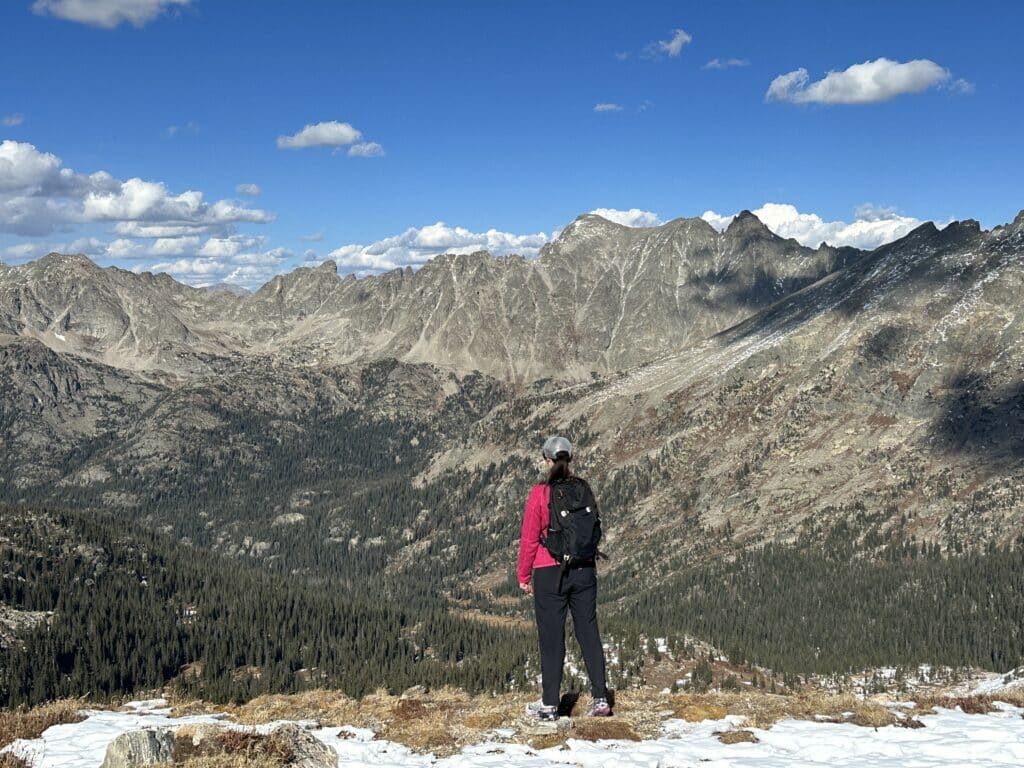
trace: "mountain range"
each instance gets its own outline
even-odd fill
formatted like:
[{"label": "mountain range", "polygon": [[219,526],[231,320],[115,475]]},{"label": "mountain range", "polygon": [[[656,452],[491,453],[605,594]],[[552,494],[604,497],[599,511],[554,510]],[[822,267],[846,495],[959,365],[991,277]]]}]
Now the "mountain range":
[{"label": "mountain range", "polygon": [[540,473],[539,446],[546,435],[564,432],[578,444],[577,470],[592,480],[605,515],[608,553],[602,600],[624,611],[697,567],[777,544],[819,551],[841,544],[858,558],[883,557],[896,542],[949,555],[1014,544],[1024,532],[1024,314],[1024,212],[1007,225],[984,231],[974,220],[925,226],[873,251],[801,245],[775,235],[746,211],[721,233],[700,219],[676,219],[655,228],[629,228],[589,214],[578,218],[534,260],[477,253],[439,256],[422,267],[367,277],[339,276],[332,261],[280,275],[250,295],[193,288],[161,276],[99,267],[85,257],[52,255],[22,266],[0,266],[0,500],[15,505],[51,505],[102,510],[227,556],[254,561],[279,574],[327,578],[358,595],[369,570],[389,577],[374,589],[435,601],[471,616],[514,622],[521,613],[511,575],[522,502]]}]

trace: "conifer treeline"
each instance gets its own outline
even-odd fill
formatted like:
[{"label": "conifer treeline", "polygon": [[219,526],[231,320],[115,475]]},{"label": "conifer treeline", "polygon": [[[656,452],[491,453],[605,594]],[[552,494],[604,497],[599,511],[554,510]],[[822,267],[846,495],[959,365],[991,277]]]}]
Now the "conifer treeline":
[{"label": "conifer treeline", "polygon": [[523,634],[455,618],[437,606],[417,608],[345,598],[328,582],[315,587],[177,544],[168,538],[139,531],[126,532],[125,525],[110,518],[5,508],[0,510],[0,602],[27,611],[53,611],[51,619],[34,627],[0,655],[0,706],[31,704],[62,696],[112,696],[159,686],[174,678],[189,693],[216,701],[247,699],[264,692],[289,692],[308,687],[331,686],[357,696],[379,687],[400,690],[411,685],[454,684],[471,691],[496,690],[523,683],[526,658],[533,643]]},{"label": "conifer treeline", "polygon": [[683,631],[724,649],[734,663],[752,662],[780,672],[828,673],[888,665],[929,663],[1006,670],[1024,662],[1024,548],[991,546],[951,557],[941,553],[937,545],[897,540],[870,559],[850,549],[769,545],[759,550],[741,551],[730,559],[687,570],[656,589],[648,590],[609,623],[612,630],[626,635],[642,627],[645,634],[671,637]]}]

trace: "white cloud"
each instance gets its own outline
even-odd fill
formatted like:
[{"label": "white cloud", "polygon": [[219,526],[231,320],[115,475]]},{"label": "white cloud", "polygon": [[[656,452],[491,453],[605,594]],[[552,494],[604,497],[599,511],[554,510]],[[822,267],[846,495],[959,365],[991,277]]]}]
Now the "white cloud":
[{"label": "white cloud", "polygon": [[249,208],[229,200],[206,203],[201,192],[189,190],[177,195],[170,194],[164,184],[135,178],[121,182],[102,170],[85,176],[63,167],[60,159],[51,153],[41,152],[31,144],[6,140],[0,144],[0,231],[32,236],[45,235],[57,230],[69,230],[82,223],[100,221],[115,222],[115,233],[126,236],[169,237],[226,228],[240,222],[259,223],[272,220],[274,215],[262,210]]},{"label": "white cloud", "polygon": [[204,225],[190,224],[185,225],[169,224],[142,224],[132,221],[116,223],[113,228],[114,233],[126,237],[155,238],[166,238],[181,237],[193,234],[209,234],[214,232],[227,234],[225,230],[230,229],[230,225],[217,223]]},{"label": "white cloud", "polygon": [[[923,223],[920,219],[901,215],[891,208],[883,208],[868,204],[858,207],[853,222],[826,221],[816,214],[799,212],[795,206],[789,204],[768,203],[751,212],[774,233],[785,238],[793,238],[805,246],[816,247],[824,242],[834,246],[851,246],[864,249],[873,249],[904,236]],[[700,216],[718,230],[724,230],[736,215],[722,215],[712,211],[708,211]]]},{"label": "white cloud", "polygon": [[664,55],[674,58],[679,56],[683,47],[692,41],[692,36],[682,29],[674,29],[672,32],[672,37],[667,40],[653,42],[649,44],[644,48],[643,55],[648,58],[653,58]]},{"label": "white cloud", "polygon": [[349,145],[359,141],[362,136],[361,132],[349,124],[335,121],[331,121],[306,125],[303,129],[291,136],[278,136],[277,141],[278,148],[287,149],[296,149],[320,146],[336,146]]},{"label": "white cloud", "polygon": [[31,243],[21,243],[6,247],[4,251],[5,257],[17,261],[29,260],[43,256],[52,251],[48,246],[41,243]]},{"label": "white cloud", "polygon": [[321,242],[324,238],[324,234],[323,230],[318,232],[313,233],[306,235],[301,235],[300,238],[301,240],[309,242]]},{"label": "white cloud", "polygon": [[166,272],[181,279],[183,275],[187,281],[189,277],[201,279],[207,278],[211,275],[225,272],[223,265],[215,259],[194,258],[190,259],[181,259],[171,262],[163,262],[152,264],[144,270],[157,273]]},{"label": "white cloud", "polygon": [[209,238],[198,251],[198,255],[214,258],[229,258],[234,257],[246,251],[261,247],[264,239],[257,237],[242,235],[235,235],[223,238]]},{"label": "white cloud", "polygon": [[67,20],[105,29],[112,29],[125,22],[139,28],[152,21],[166,11],[188,6],[192,0],[35,0],[32,6],[33,12],[39,15],[50,15]]},{"label": "white cloud", "polygon": [[180,134],[198,134],[200,130],[199,124],[193,121],[190,121],[182,125],[170,125],[165,131],[165,133],[168,138],[172,138]]},{"label": "white cloud", "polygon": [[615,52],[614,57],[619,61],[626,61],[630,56],[629,52]]},{"label": "white cloud", "polygon": [[187,237],[159,238],[155,240],[148,250],[149,255],[157,257],[162,257],[177,256],[193,252],[199,246],[200,236],[185,236]]},{"label": "white cloud", "polygon": [[650,227],[657,226],[663,223],[659,216],[655,213],[635,208],[627,210],[604,208],[598,208],[589,212],[616,223],[631,227]]},{"label": "white cloud", "polygon": [[65,246],[60,246],[53,249],[58,252],[76,254],[97,255],[103,252],[105,248],[105,244],[100,240],[94,237],[83,237],[75,240]]},{"label": "white cloud", "polygon": [[354,145],[350,147],[347,154],[353,157],[366,157],[364,158],[384,156],[384,152],[383,148],[379,143],[373,142],[362,142]]},{"label": "white cloud", "polygon": [[614,103],[598,103],[593,107],[593,111],[598,113],[617,112],[623,111],[623,107],[621,105]]},{"label": "white cloud", "polygon": [[[137,266],[136,271],[166,272],[181,282],[200,287],[220,282],[232,283],[251,289],[257,288],[265,283],[279,271],[282,264],[295,255],[290,251],[281,247],[264,251],[258,250],[231,253],[224,257],[199,255],[192,257]],[[205,246],[200,252],[208,251]]]},{"label": "white cloud", "polygon": [[778,101],[794,103],[857,104],[883,102],[900,95],[918,93],[950,81],[951,72],[930,60],[919,59],[901,63],[883,57],[875,60],[853,65],[842,71],[831,71],[821,80],[810,82],[808,71],[803,68],[778,76],[771,83],[765,97],[766,101]]},{"label": "white cloud", "polygon": [[418,266],[443,253],[468,253],[485,250],[496,256],[506,256],[514,253],[533,258],[550,238],[547,234],[518,235],[492,229],[482,233],[476,233],[461,227],[451,227],[442,222],[420,228],[410,228],[398,235],[383,239],[367,245],[353,244],[342,246],[331,251],[327,258],[335,260],[340,266],[353,271],[366,272],[383,271],[406,266]]},{"label": "white cloud", "polygon": [[3,116],[0,120],[0,125],[7,127],[14,127],[20,125],[24,122],[24,115],[17,113]]},{"label": "white cloud", "polygon": [[17,244],[4,249],[4,256],[20,261],[35,259],[52,252],[67,254],[83,254],[93,256],[101,255],[105,252],[106,244],[95,237],[83,237],[70,242],[49,243],[36,241]]},{"label": "white cloud", "polygon": [[960,94],[970,94],[974,92],[975,88],[974,84],[964,79],[960,78],[950,83],[950,88]]},{"label": "white cloud", "polygon": [[254,183],[245,183],[239,184],[235,187],[237,193],[249,196],[257,196],[261,194],[261,190],[260,186]]},{"label": "white cloud", "polygon": [[61,161],[54,154],[38,152],[33,145],[5,139],[0,145],[0,192],[19,190],[32,190],[41,189],[42,185],[57,174]]},{"label": "white cloud", "polygon": [[129,239],[118,239],[107,244],[104,254],[107,258],[119,260],[141,258],[145,253],[144,246],[136,241]]},{"label": "white cloud", "polygon": [[135,221],[139,222],[206,225],[241,222],[261,223],[272,220],[273,216],[267,212],[256,209],[249,209],[227,200],[219,200],[211,204],[204,202],[202,192],[188,190],[176,196],[169,194],[163,183],[145,181],[138,178],[133,178],[121,183],[117,190],[89,191],[82,204],[83,219],[90,221]]},{"label": "white cloud", "polygon": [[729,58],[725,59],[715,58],[706,63],[700,68],[707,70],[717,70],[740,67],[744,67],[750,64],[749,60],[736,58]]}]

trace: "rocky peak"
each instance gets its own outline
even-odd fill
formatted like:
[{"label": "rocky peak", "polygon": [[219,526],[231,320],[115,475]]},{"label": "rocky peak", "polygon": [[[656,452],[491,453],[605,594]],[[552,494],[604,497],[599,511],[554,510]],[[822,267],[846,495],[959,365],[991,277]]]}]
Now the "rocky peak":
[{"label": "rocky peak", "polygon": [[726,237],[741,239],[760,238],[765,238],[773,240],[782,240],[779,236],[774,233],[756,216],[748,210],[742,210],[730,223],[723,233]]},{"label": "rocky peak", "polygon": [[978,221],[971,219],[960,221],[956,221],[952,222],[939,232],[938,240],[942,245],[947,247],[961,244],[980,235],[982,231]]}]

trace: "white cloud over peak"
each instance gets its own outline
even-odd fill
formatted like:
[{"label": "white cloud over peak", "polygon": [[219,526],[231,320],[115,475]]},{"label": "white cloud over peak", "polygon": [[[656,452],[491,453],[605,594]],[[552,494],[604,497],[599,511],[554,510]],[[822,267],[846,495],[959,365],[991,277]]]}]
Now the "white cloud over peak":
[{"label": "white cloud over peak", "polygon": [[[765,226],[780,237],[793,238],[805,246],[816,247],[824,242],[834,246],[851,246],[863,249],[873,249],[904,236],[924,222],[919,219],[899,214],[895,209],[878,207],[871,204],[867,204],[857,207],[853,222],[835,221],[826,221],[815,213],[802,213],[794,206],[789,204],[767,203],[752,212]],[[724,230],[736,215],[722,215],[710,210],[700,216],[718,230]]]},{"label": "white cloud over peak", "polygon": [[135,267],[135,271],[166,272],[179,281],[196,286],[205,286],[221,282],[232,283],[251,289],[258,288],[279,272],[283,264],[295,255],[285,248],[264,249],[263,238],[239,236],[227,239],[211,238],[197,250],[192,251],[190,255],[177,259],[142,263]]},{"label": "white cloud over peak", "polygon": [[593,111],[598,113],[617,112],[623,111],[623,107],[616,103],[598,103],[593,107]]},{"label": "white cloud over peak", "polygon": [[649,58],[653,58],[663,55],[674,58],[679,56],[684,46],[688,44],[692,41],[692,36],[683,29],[673,29],[671,37],[667,40],[653,42],[649,44],[644,48],[643,55]]},{"label": "white cloud over peak", "polygon": [[257,249],[262,245],[262,238],[243,235],[235,235],[223,238],[209,238],[197,252],[201,256],[213,258],[229,258],[234,257],[246,251]]},{"label": "white cloud over peak", "polygon": [[191,4],[192,0],[35,0],[31,9],[38,15],[47,15],[104,29],[112,29],[123,23],[128,23],[139,29],[165,12],[185,7]]},{"label": "white cloud over peak", "polygon": [[133,178],[119,184],[118,189],[91,191],[85,196],[82,207],[83,218],[88,221],[130,221],[156,223],[211,225],[242,222],[259,223],[272,220],[273,216],[266,211],[246,208],[228,200],[218,200],[211,204],[204,202],[202,192],[188,190],[176,196],[169,194],[163,183],[145,181],[138,178]]},{"label": "white cloud over peak", "polygon": [[363,142],[352,145],[346,154],[353,157],[362,157],[366,158],[383,156],[384,152],[383,148],[379,143],[373,142]]},{"label": "white cloud over peak", "polygon": [[615,223],[631,227],[650,227],[657,226],[663,223],[659,216],[655,213],[635,208],[624,210],[605,208],[598,208],[589,212],[595,214]]},{"label": "white cloud over peak", "polygon": [[0,125],[7,127],[14,127],[20,125],[24,122],[24,115],[17,113],[3,116],[0,120]]},{"label": "white cloud over peak", "polygon": [[297,149],[321,146],[342,146],[356,143],[361,139],[362,133],[349,124],[336,121],[330,121],[313,124],[308,124],[301,130],[290,136],[278,136],[277,141],[277,147],[283,149]]},{"label": "white cloud over peak", "polygon": [[794,103],[851,104],[863,104],[887,101],[900,95],[922,92],[932,87],[949,83],[952,73],[929,59],[918,59],[902,63],[885,58],[853,65],[842,71],[831,71],[821,80],[810,82],[808,70],[801,68],[778,76],[771,82],[764,100]]},{"label": "white cloud over peak", "polygon": [[485,250],[496,256],[506,256],[514,253],[533,258],[550,238],[547,234],[519,235],[491,229],[482,233],[476,233],[461,227],[453,227],[441,222],[420,228],[410,228],[398,235],[382,239],[368,245],[356,244],[345,245],[331,251],[326,258],[333,259],[342,268],[361,273],[379,272],[407,266],[419,266],[436,256],[446,253],[462,254]]},{"label": "white cloud over peak", "polygon": [[115,233],[128,236],[167,237],[197,234],[215,229],[223,230],[241,222],[258,223],[272,221],[273,215],[266,211],[246,207],[230,200],[205,201],[201,192],[189,190],[177,195],[171,194],[163,183],[134,178],[122,182],[102,170],[85,176],[63,166],[60,159],[51,153],[41,152],[32,144],[6,140],[0,143],[0,231],[29,236],[38,236],[92,222],[114,222]]}]

